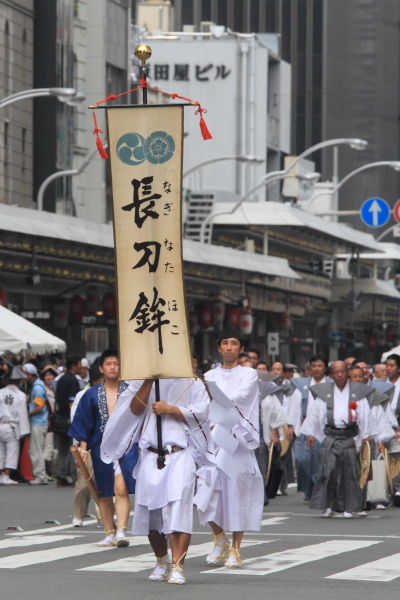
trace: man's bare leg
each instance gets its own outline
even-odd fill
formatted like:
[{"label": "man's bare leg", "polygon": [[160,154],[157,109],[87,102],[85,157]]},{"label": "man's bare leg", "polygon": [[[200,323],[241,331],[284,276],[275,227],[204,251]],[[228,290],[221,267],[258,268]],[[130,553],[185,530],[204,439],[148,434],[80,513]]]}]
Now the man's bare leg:
[{"label": "man's bare leg", "polygon": [[114,508],[113,499],[112,497],[106,497],[104,498],[100,498],[99,510],[106,534],[105,540],[100,541],[98,545],[103,546],[112,546],[115,538]]},{"label": "man's bare leg", "polygon": [[184,564],[185,557],[190,543],[191,538],[191,534],[186,533],[182,532],[174,532],[170,534],[170,542],[172,557],[172,562],[175,563]]},{"label": "man's bare leg", "polygon": [[115,544],[119,547],[125,547],[129,545],[129,542],[126,537],[126,529],[129,517],[131,505],[130,504],[129,496],[125,481],[121,472],[115,476],[114,483],[114,491],[116,500],[115,505],[115,509],[117,520],[117,529],[115,539]]},{"label": "man's bare leg", "polygon": [[169,572],[171,561],[168,552],[168,547],[167,540],[164,534],[159,533],[157,530],[150,530],[148,537],[153,550],[157,559],[157,563],[153,571],[149,577],[150,580],[155,581],[163,581],[169,576]]}]

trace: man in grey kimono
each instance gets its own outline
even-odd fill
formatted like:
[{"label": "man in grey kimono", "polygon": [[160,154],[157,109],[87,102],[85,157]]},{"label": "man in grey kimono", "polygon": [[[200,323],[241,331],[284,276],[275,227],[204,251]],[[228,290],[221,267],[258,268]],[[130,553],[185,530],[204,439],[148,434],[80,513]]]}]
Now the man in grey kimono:
[{"label": "man in grey kimono", "polygon": [[359,485],[360,469],[357,454],[364,441],[368,440],[370,435],[370,407],[365,395],[365,385],[348,381],[348,372],[346,364],[340,360],[332,364],[331,372],[333,381],[315,385],[311,390],[315,399],[300,430],[306,435],[309,448],[313,447],[316,438],[321,444],[320,465],[318,476],[310,502],[310,508],[323,510],[322,517],[332,517],[335,511],[342,512],[344,518],[352,518],[354,513],[361,513],[363,509],[362,494]]}]

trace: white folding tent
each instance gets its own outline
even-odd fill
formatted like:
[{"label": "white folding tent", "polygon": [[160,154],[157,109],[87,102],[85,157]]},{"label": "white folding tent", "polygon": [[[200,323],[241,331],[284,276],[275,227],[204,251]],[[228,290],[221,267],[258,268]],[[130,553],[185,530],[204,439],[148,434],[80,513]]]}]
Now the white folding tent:
[{"label": "white folding tent", "polygon": [[0,355],[8,350],[17,353],[25,351],[31,354],[42,354],[51,353],[57,351],[62,352],[66,352],[66,343],[62,340],[56,337],[15,313],[0,305]]}]

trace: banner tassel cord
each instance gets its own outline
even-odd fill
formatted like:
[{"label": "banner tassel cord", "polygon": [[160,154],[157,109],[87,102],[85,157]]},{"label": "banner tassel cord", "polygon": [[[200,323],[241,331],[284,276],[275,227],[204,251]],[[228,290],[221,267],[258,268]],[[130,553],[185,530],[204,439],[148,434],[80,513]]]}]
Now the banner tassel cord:
[{"label": "banner tassel cord", "polygon": [[[139,86],[133,89],[117,95],[111,94],[105,99],[95,103],[93,106],[97,108],[97,106],[105,102],[114,100],[117,98],[143,88],[170,96],[173,100],[177,98],[188,102],[198,109],[193,113],[200,116],[199,124],[201,133],[204,140],[212,139],[212,136],[203,117],[203,113],[207,113],[206,109],[202,108],[199,102],[181,96],[175,93],[171,94],[148,86],[146,80],[142,77]],[[96,142],[101,158],[104,159],[109,158],[104,148],[98,133],[104,133],[98,126],[95,113],[93,112],[94,125],[95,125],[93,134],[96,136]]]}]

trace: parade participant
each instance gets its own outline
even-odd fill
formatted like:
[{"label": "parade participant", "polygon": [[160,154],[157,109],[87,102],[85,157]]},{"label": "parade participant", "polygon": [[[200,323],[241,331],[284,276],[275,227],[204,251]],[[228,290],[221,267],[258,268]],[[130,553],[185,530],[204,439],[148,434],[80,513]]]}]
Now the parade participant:
[{"label": "parade participant", "polygon": [[383,364],[375,364],[373,370],[373,378],[374,380],[379,379],[386,379],[386,366]]},{"label": "parade participant", "polygon": [[257,367],[259,363],[260,354],[258,350],[253,348],[249,348],[247,351],[248,356],[252,364],[253,368],[257,368]]},{"label": "parade participant", "polygon": [[362,368],[364,376],[363,379],[363,383],[365,384],[369,384],[370,380],[370,373],[369,368],[366,362],[362,359],[359,359],[354,361],[352,366],[358,366]]},{"label": "parade participant", "polygon": [[[125,534],[130,512],[129,494],[135,492],[135,482],[132,476],[133,469],[136,464],[138,456],[137,446],[133,445],[120,464],[116,462],[112,465],[104,464],[100,456],[100,448],[104,431],[108,420],[118,403],[120,396],[125,389],[124,385],[119,383],[119,371],[118,352],[112,348],[103,352],[99,361],[99,368],[104,377],[104,382],[94,386],[87,390],[80,400],[71,426],[67,434],[80,442],[79,450],[85,463],[88,451],[90,450],[96,482],[100,499],[99,511],[105,529],[106,537],[97,544],[101,546],[128,546],[129,542]],[[115,510],[117,518],[116,528],[114,522],[114,508],[113,499],[114,495],[116,499]]]},{"label": "parade participant", "polygon": [[[81,469],[77,468],[77,480],[74,489],[74,514],[72,524],[75,528],[83,525],[83,520],[87,513],[91,495],[90,491],[86,483]],[[104,380],[104,376],[96,363],[89,368],[89,382],[86,387],[77,394],[71,408],[71,424],[73,420],[80,401],[83,396],[90,387],[98,385]],[[91,478],[95,482],[92,459],[90,451],[88,451],[85,462]],[[98,519],[98,523],[101,527],[101,520],[97,505],[96,506],[96,511]]]},{"label": "parade participant", "polygon": [[[318,474],[319,468],[319,457],[321,446],[318,440],[315,440],[313,447],[309,448],[307,444],[307,439],[305,435],[300,432],[294,444],[294,449],[296,461],[297,479],[297,486],[298,492],[302,492],[303,499],[308,502],[311,497]],[[310,376],[301,378],[293,379],[292,382],[301,395],[300,419],[302,424],[314,402],[313,396],[309,388],[317,384],[326,382],[326,372],[328,365],[327,359],[322,354],[316,354],[310,358]]]},{"label": "parade participant", "polygon": [[[231,459],[237,462],[240,470],[235,481],[215,467],[211,474],[211,482],[207,482],[204,468],[199,470],[198,492],[195,498],[199,514],[200,524],[204,526],[209,525],[212,529],[215,546],[206,559],[209,564],[215,564],[221,559],[225,558],[224,567],[239,567],[243,564],[240,555],[240,546],[245,530],[260,531],[263,510],[264,494],[263,481],[254,452],[259,445],[259,391],[257,370],[240,367],[238,360],[243,344],[242,334],[229,323],[219,335],[218,342],[218,349],[222,356],[223,365],[205,374],[205,380],[214,381],[217,385],[232,402],[240,417],[239,423],[232,428],[231,432],[237,439],[239,443]],[[231,547],[225,531],[233,531],[233,542]]]},{"label": "parade participant", "polygon": [[30,420],[31,431],[29,441],[29,453],[32,465],[32,471],[35,479],[29,482],[30,485],[47,485],[48,481],[46,475],[44,450],[45,446],[46,435],[48,430],[48,410],[46,404],[48,398],[44,383],[38,377],[37,367],[31,363],[27,363],[22,367],[25,374],[26,380],[31,386],[29,403],[28,404],[28,416]]},{"label": "parade participant", "polygon": [[241,352],[239,355],[238,360],[238,364],[242,365],[245,362],[249,361],[249,357],[247,352]]},{"label": "parade participant", "polygon": [[[154,581],[166,580],[172,584],[186,584],[182,568],[189,545],[193,526],[193,502],[196,473],[196,463],[205,465],[209,437],[208,414],[210,400],[204,385],[200,379],[178,379],[163,379],[159,381],[161,401],[156,402],[154,380],[141,380],[131,381],[127,390],[122,394],[117,407],[108,422],[104,434],[102,446],[102,460],[107,463],[122,459],[132,443],[139,442],[140,458],[134,472],[136,479],[135,509],[132,527],[132,535],[147,535],[158,562],[149,578]],[[157,415],[161,416],[162,435],[165,466],[161,471],[157,467],[158,450]],[[168,554],[167,537],[171,546],[172,562]]]},{"label": "parade participant", "polygon": [[25,377],[25,376],[18,367],[13,367],[6,371],[1,380],[5,383],[5,387],[0,390],[0,484],[5,485],[17,484],[18,483],[10,478],[10,471],[17,469],[19,456],[19,442],[20,438],[30,433],[30,429],[25,394],[20,390],[18,386]]},{"label": "parade participant", "polygon": [[[386,360],[386,366],[387,382],[389,382],[396,387],[390,405],[390,409],[395,416],[394,423],[397,421],[397,427],[395,427],[395,432],[396,440],[400,440],[400,356],[396,354],[390,354]],[[398,507],[400,506],[400,475],[399,475],[393,479],[394,499],[394,505]]]},{"label": "parade participant", "polygon": [[355,357],[350,357],[352,356],[345,358],[344,361],[346,365],[348,368],[353,365],[354,361],[357,360]]},{"label": "parade participant", "polygon": [[365,394],[365,385],[349,382],[346,364],[342,361],[335,361],[331,368],[333,381],[317,384],[311,390],[315,399],[300,430],[307,436],[308,447],[312,448],[316,438],[322,445],[320,459],[320,469],[310,502],[310,508],[323,510],[322,517],[332,517],[335,511],[343,512],[344,518],[352,518],[354,513],[361,513],[363,509],[361,491],[359,485],[359,464],[357,458],[357,452],[361,447],[364,440],[368,440],[370,433],[370,409]]}]

